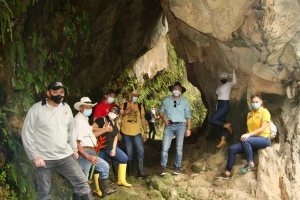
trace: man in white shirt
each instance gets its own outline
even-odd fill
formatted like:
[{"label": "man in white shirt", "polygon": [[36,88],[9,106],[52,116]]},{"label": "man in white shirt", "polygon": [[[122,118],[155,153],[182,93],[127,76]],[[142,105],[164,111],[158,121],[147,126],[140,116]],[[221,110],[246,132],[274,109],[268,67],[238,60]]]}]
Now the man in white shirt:
[{"label": "man in white shirt", "polygon": [[33,161],[35,165],[36,177],[38,188],[37,196],[38,200],[47,200],[51,199],[51,193],[50,195],[52,175],[54,171],[62,175],[69,180],[76,189],[79,195],[81,200],[88,200],[92,199],[89,186],[86,177],[76,159],[78,158],[77,147],[73,129],[74,125],[72,112],[68,104],[66,104],[63,100],[66,90],[65,86],[60,82],[55,81],[50,83],[47,89],[47,98],[35,104],[29,109],[24,122],[22,132],[22,139],[24,148],[28,156],[29,160]]},{"label": "man in white shirt", "polygon": [[[92,107],[98,103],[92,104],[91,100],[87,97],[82,97],[80,101],[74,104],[74,108],[79,111],[74,118],[74,129],[76,137],[78,150],[79,152],[79,156],[78,160],[83,169],[87,179],[89,174],[90,168],[92,164],[95,165],[95,170],[99,173],[94,174],[94,178],[96,189],[96,195],[103,197],[107,195],[111,194],[117,191],[117,189],[112,189],[108,188],[108,184],[109,166],[107,162],[99,157],[96,153],[94,147],[97,146],[97,141],[96,137],[106,132],[111,132],[111,126],[106,126],[102,129],[97,130],[93,133],[93,127],[89,125],[88,118],[92,112]],[[76,190],[74,190],[73,197],[78,197],[76,194]],[[100,182],[100,188],[98,187]]]}]

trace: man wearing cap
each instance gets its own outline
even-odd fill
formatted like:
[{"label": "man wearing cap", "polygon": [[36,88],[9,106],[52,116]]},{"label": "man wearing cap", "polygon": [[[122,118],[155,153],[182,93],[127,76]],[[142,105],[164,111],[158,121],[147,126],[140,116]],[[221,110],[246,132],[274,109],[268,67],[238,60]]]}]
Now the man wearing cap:
[{"label": "man wearing cap", "polygon": [[[110,108],[117,105],[118,104],[114,103],[116,95],[116,91],[112,89],[110,89],[105,93],[104,98],[95,108],[94,111],[94,116],[93,121],[100,117],[105,117],[108,115]],[[125,115],[129,113],[132,106],[129,106],[127,110],[120,110],[120,113]]]},{"label": "man wearing cap", "polygon": [[220,79],[221,85],[217,88],[216,93],[218,97],[217,105],[215,111],[210,118],[210,124],[217,126],[220,128],[221,137],[221,141],[220,142],[216,147],[216,148],[220,148],[225,145],[227,144],[226,139],[226,131],[228,130],[231,135],[233,133],[232,128],[230,123],[226,123],[226,115],[229,113],[230,109],[230,102],[229,104],[230,95],[232,88],[237,82],[236,76],[235,73],[235,68],[233,68],[233,78],[232,82],[227,82],[228,75],[225,71],[220,74]]},{"label": "man wearing cap", "polygon": [[169,87],[169,89],[172,93],[172,95],[165,98],[162,103],[159,113],[161,118],[165,125],[163,135],[161,157],[161,174],[162,176],[166,175],[166,169],[168,158],[168,151],[170,147],[172,139],[175,135],[176,139],[176,157],[173,174],[177,175],[179,173],[181,165],[183,146],[184,136],[189,137],[191,134],[191,121],[192,117],[191,115],[189,103],[187,99],[180,95],[185,92],[186,88],[182,86],[180,82],[176,82],[175,84]]},{"label": "man wearing cap", "polygon": [[[117,189],[112,189],[108,188],[108,183],[109,167],[108,163],[97,155],[95,155],[94,145],[96,145],[97,141],[96,136],[98,136],[111,131],[111,127],[105,126],[100,130],[96,130],[93,134],[93,127],[89,125],[88,118],[92,112],[92,107],[98,103],[92,103],[89,97],[82,97],[80,101],[74,104],[74,108],[79,111],[74,118],[74,128],[77,141],[77,145],[79,153],[78,161],[82,167],[87,179],[88,179],[89,172],[92,164],[95,165],[95,169],[98,173],[94,173],[94,180],[96,188],[96,195],[104,197],[105,196],[113,193],[117,191]],[[73,197],[77,197],[77,192],[78,191],[74,190]],[[80,199],[78,198],[72,198],[75,199]],[[100,183],[100,188],[98,187]]]},{"label": "man wearing cap", "polygon": [[[144,174],[144,146],[143,142],[147,141],[147,127],[145,117],[145,111],[142,105],[138,103],[138,98],[141,94],[135,89],[130,96],[130,102],[126,102],[119,107],[124,110],[128,110],[128,106],[130,112],[126,115],[123,114],[121,130],[121,136],[120,140],[123,140],[128,158],[128,175],[131,176],[133,175],[132,165],[133,163],[133,144],[137,150],[138,166],[138,177],[144,178],[149,176],[148,174]],[[143,136],[141,133],[141,128],[140,126],[141,122],[144,130]]]},{"label": "man wearing cap", "polygon": [[51,187],[52,175],[54,171],[62,175],[69,180],[76,189],[81,199],[84,200],[92,199],[89,186],[85,175],[77,161],[78,156],[75,136],[73,132],[73,115],[69,105],[63,102],[66,91],[65,86],[60,82],[55,81],[55,82],[50,83],[47,89],[47,98],[33,105],[29,110],[24,121],[22,132],[22,137],[23,145],[29,159],[34,162],[36,173],[36,178],[38,186],[38,199],[51,199],[50,191]]}]

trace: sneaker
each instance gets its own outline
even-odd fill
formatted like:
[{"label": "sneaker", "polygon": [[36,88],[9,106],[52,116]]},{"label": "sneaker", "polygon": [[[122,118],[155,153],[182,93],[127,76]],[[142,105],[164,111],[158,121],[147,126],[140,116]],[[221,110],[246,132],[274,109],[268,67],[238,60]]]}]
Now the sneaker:
[{"label": "sneaker", "polygon": [[252,166],[251,164],[246,164],[244,167],[239,170],[241,173],[247,173],[249,171],[253,170],[255,166],[256,165]]},{"label": "sneaker", "polygon": [[161,176],[167,175],[166,174],[166,167],[162,167],[161,170]]},{"label": "sneaker", "polygon": [[230,179],[230,175],[228,175],[224,172],[220,174],[215,177],[217,179],[222,179],[226,180]]},{"label": "sneaker", "polygon": [[173,172],[174,175],[178,175],[180,170],[180,168],[179,167],[175,167],[174,171]]}]

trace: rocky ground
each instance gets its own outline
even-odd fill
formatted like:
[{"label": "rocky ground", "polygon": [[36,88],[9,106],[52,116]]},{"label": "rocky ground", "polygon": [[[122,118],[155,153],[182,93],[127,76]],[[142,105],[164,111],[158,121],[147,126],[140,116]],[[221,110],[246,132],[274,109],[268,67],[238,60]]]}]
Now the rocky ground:
[{"label": "rocky ground", "polygon": [[[239,199],[251,199],[246,193],[242,192],[229,189],[231,184],[237,185],[237,189],[241,189],[250,184],[251,186],[251,180],[255,180],[255,171],[249,173],[245,175],[235,173],[231,180],[216,180],[214,177],[221,172],[225,165],[227,150],[227,146],[219,150],[215,149],[215,144],[205,140],[201,137],[193,137],[185,140],[184,153],[180,175],[172,175],[173,169],[173,165],[175,158],[175,139],[172,143],[169,153],[169,160],[167,170],[167,175],[163,177],[160,176],[160,160],[161,140],[148,140],[145,144],[145,172],[151,175],[146,179],[137,178],[136,175],[127,178],[128,182],[133,184],[133,187],[129,188],[113,185],[111,187],[119,188],[116,193],[104,198],[106,199],[135,200],[146,199],[171,199],[216,200],[231,199],[230,196],[235,197],[239,196]],[[57,175],[53,178],[58,180],[53,182],[53,189],[52,191],[53,199],[71,199],[71,188],[68,181]],[[242,166],[246,162],[242,160],[242,157],[238,157],[237,162],[236,169]],[[90,181],[91,188],[94,189],[94,183]],[[243,181],[246,181],[247,184],[243,186]],[[100,197],[96,197],[93,199],[100,199]],[[110,177],[114,177],[111,172]],[[137,173],[135,168],[134,172]]]}]

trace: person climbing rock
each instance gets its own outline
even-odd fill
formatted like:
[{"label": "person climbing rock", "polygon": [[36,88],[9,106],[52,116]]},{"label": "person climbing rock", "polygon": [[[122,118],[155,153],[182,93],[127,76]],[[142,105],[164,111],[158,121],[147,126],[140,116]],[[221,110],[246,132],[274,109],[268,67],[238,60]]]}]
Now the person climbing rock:
[{"label": "person climbing rock", "polygon": [[227,135],[226,133],[227,129],[228,131],[231,135],[233,131],[230,123],[226,123],[226,115],[229,113],[230,109],[230,103],[229,101],[232,88],[237,82],[236,76],[235,73],[235,68],[233,68],[233,78],[232,82],[228,82],[227,79],[228,79],[228,75],[225,71],[220,74],[220,79],[221,85],[217,88],[216,93],[218,97],[218,99],[215,112],[212,115],[209,120],[210,124],[220,127],[221,139],[220,143],[216,146],[216,148],[220,148],[225,145],[227,144],[226,139]]}]

